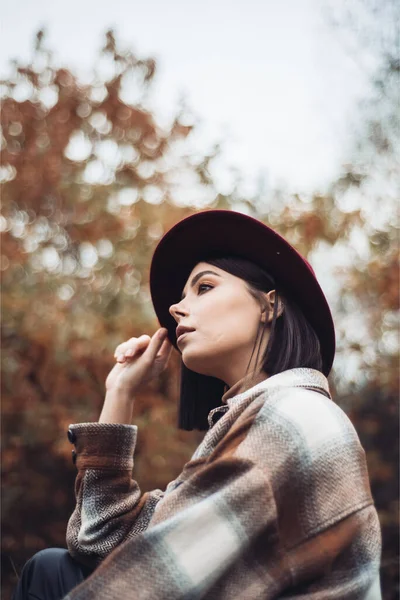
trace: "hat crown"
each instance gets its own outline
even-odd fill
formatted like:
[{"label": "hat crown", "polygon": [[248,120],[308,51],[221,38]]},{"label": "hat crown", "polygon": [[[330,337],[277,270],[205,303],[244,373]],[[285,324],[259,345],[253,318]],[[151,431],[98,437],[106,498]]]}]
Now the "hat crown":
[{"label": "hat crown", "polygon": [[335,350],[335,334],[333,320],[329,306],[311,265],[297,250],[278,233],[260,221],[238,212],[226,210],[206,210],[187,217],[172,227],[159,242],[154,252],[150,272],[150,287],[154,308],[161,325],[168,329],[170,341],[176,346],[175,321],[169,312],[169,307],[178,301],[191,271],[198,262],[205,260],[207,256],[240,256],[256,264],[275,278],[284,292],[294,299],[314,329],[319,339],[325,367],[324,372],[326,376],[329,372],[333,362]]}]

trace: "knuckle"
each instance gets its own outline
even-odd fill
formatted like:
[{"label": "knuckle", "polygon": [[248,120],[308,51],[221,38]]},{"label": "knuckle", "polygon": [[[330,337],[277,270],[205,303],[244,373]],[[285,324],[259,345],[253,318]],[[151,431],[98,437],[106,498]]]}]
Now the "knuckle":
[{"label": "knuckle", "polygon": [[145,334],[141,335],[138,339],[141,341],[149,341],[151,339],[149,335]]},{"label": "knuckle", "polygon": [[130,340],[124,344],[124,347],[125,349],[134,348],[137,346],[138,340],[139,339],[135,338],[131,340]]},{"label": "knuckle", "polygon": [[133,338],[130,340],[122,343],[117,346],[114,352],[114,356],[121,354],[123,354],[127,350],[131,348],[135,348],[136,344],[136,338]]}]

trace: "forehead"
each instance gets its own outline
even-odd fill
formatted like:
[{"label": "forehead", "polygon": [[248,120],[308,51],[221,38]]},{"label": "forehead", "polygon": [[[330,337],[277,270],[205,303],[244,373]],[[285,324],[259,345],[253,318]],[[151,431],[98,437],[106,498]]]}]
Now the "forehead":
[{"label": "forehead", "polygon": [[228,273],[217,267],[206,262],[202,261],[202,262],[197,263],[190,273],[186,281],[184,292],[186,292],[186,289],[194,277],[200,273],[204,271],[212,271],[216,273],[222,277],[228,277],[229,275]]},{"label": "forehead", "polygon": [[197,263],[192,270],[189,275],[187,281],[189,281],[197,274],[202,271],[207,270],[212,270],[221,275],[227,272],[225,272],[221,269],[209,263],[203,261],[198,263]]}]

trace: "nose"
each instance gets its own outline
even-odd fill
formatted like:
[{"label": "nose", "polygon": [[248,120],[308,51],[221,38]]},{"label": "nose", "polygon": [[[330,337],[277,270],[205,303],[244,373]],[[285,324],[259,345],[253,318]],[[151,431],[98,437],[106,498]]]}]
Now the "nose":
[{"label": "nose", "polygon": [[186,309],[183,304],[183,300],[178,303],[174,304],[170,306],[169,311],[171,315],[176,321],[178,323],[179,323],[179,319],[184,317],[188,315],[188,313]]}]

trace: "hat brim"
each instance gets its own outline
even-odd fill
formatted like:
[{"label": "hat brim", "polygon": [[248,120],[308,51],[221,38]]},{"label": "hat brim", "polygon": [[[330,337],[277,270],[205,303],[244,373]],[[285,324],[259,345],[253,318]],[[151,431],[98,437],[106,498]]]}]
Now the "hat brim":
[{"label": "hat brim", "polygon": [[188,217],[179,222],[168,231],[159,242],[153,255],[150,271],[150,288],[153,305],[160,324],[168,330],[168,338],[176,348],[176,322],[169,312],[170,306],[180,301],[182,291],[189,275],[196,264],[216,256],[239,256],[255,263],[273,276],[283,291],[295,300],[313,327],[320,341],[324,365],[324,374],[328,376],[333,363],[335,351],[335,334],[334,325],[329,305],[310,265],[283,237],[262,222],[241,213],[224,210],[207,210]]}]

